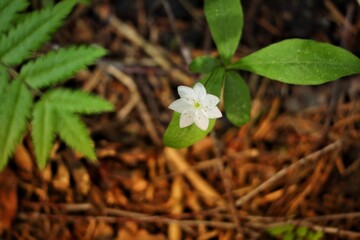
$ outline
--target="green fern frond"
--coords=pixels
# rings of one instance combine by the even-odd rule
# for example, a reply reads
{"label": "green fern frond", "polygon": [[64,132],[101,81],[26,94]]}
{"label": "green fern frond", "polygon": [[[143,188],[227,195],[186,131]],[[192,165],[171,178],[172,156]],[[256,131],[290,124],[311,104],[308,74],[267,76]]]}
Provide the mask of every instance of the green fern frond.
{"label": "green fern frond", "polygon": [[86,92],[73,90],[63,89],[62,88],[51,90],[42,97],[51,103],[55,107],[60,111],[64,111],[83,114],[89,114],[98,113],[106,111],[113,111],[113,105],[107,101],[98,96],[92,95]]}
{"label": "green fern frond", "polygon": [[63,111],[57,111],[57,132],[62,140],[68,145],[79,152],[83,154],[91,160],[96,160],[96,157],[94,149],[94,144],[92,140],[89,135],[88,131],[85,125],[82,121],[79,116],[69,112]]}
{"label": "green fern frond", "polygon": [[55,135],[55,130],[56,130],[55,126],[56,122],[55,117],[55,113],[50,104],[45,101],[40,100],[40,101],[36,103],[33,113],[32,126],[32,137],[34,145],[36,160],[40,169],[44,169],[49,156],[49,154],[52,148]]}
{"label": "green fern frond", "polygon": [[8,159],[15,149],[16,145],[20,142],[22,136],[26,130],[27,124],[27,120],[31,112],[32,105],[33,101],[31,92],[24,85],[21,80],[18,79],[12,82],[12,83],[4,95],[3,101],[0,106],[0,124],[1,128],[0,135],[0,171],[7,164]]}
{"label": "green fern frond", "polygon": [[5,66],[1,65],[0,66],[0,107],[2,103],[4,98],[4,93],[6,92],[9,85],[9,75]]}
{"label": "green fern frond", "polygon": [[[0,103],[2,103],[1,99],[2,100],[3,100],[3,96],[6,91],[7,86],[8,88],[9,83],[7,81],[1,80],[0,81]],[[0,77],[1,79],[1,75]]]}
{"label": "green fern frond", "polygon": [[16,27],[10,30],[7,35],[2,35],[0,38],[0,55],[1,61],[9,65],[17,65],[27,58],[31,53],[37,49],[50,38],[50,34],[54,32],[61,24],[63,20],[70,12],[76,3],[76,0],[64,0],[52,8],[47,8],[43,10],[34,12],[30,14],[22,21],[18,23]]}
{"label": "green fern frond", "polygon": [[17,12],[24,10],[28,5],[28,1],[26,0],[1,0],[0,3],[0,33],[1,33],[7,30],[11,27],[12,20],[15,18]]}
{"label": "green fern frond", "polygon": [[14,26],[15,26],[20,23],[28,19],[29,16],[31,16],[32,12],[23,12],[25,13],[20,13],[16,14],[15,18],[14,16],[13,22],[12,22]]}
{"label": "green fern frond", "polygon": [[[2,106],[4,102],[5,96],[4,96],[10,84],[9,83],[7,80],[2,80],[0,75],[0,109],[1,107]],[[0,128],[1,130],[1,125]],[[1,76],[1,72],[0,74]]]}
{"label": "green fern frond", "polygon": [[53,51],[25,65],[21,70],[20,74],[20,78],[25,79],[29,85],[36,88],[40,88],[49,86],[66,80],[72,76],[78,71],[95,62],[97,59],[106,54],[106,50],[102,48],[93,46],[83,46],[81,47],[75,47],[63,48],[58,51]]}
{"label": "green fern frond", "polygon": [[32,135],[34,143],[35,153],[38,164],[41,169],[45,167],[54,139],[55,133],[58,133],[61,139],[71,147],[93,160],[97,159],[96,158],[93,147],[93,143],[88,133],[86,126],[81,120],[79,116],[73,113],[96,113],[113,110],[113,106],[105,100],[99,97],[91,95],[89,93],[64,89],[54,89],[44,94],[34,108],[32,127]]}

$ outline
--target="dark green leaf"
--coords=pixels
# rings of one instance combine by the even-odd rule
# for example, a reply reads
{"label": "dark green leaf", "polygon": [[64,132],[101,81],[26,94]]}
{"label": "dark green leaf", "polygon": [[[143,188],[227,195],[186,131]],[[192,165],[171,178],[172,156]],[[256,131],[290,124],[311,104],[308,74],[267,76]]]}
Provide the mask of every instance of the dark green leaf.
{"label": "dark green leaf", "polygon": [[250,120],[251,104],[251,98],[249,90],[247,85],[243,79],[238,73],[232,71],[228,71],[225,76],[224,91],[224,104],[226,115],[230,122],[232,122],[234,125],[241,126],[245,124]]}
{"label": "dark green leaf", "polygon": [[204,85],[207,91],[207,93],[212,94],[219,97],[220,98],[222,88],[223,84],[224,74],[225,76],[225,71],[223,68],[219,67],[213,71],[207,80]]}
{"label": "dark green leaf", "polygon": [[220,55],[223,60],[226,65],[234,54],[238,46],[242,31],[243,25],[243,14],[241,5],[239,0],[206,0],[204,9],[206,18],[209,25],[210,30]]}
{"label": "dark green leaf", "polygon": [[180,148],[187,147],[199,141],[205,137],[213,128],[215,124],[215,120],[213,119],[209,119],[209,125],[208,130],[204,131],[199,128],[194,124],[190,126],[185,128],[181,128],[179,127],[180,117],[180,113],[174,112],[173,117],[164,135],[164,141],[165,145],[171,147],[176,148]]}
{"label": "dark green leaf", "polygon": [[215,68],[220,66],[221,65],[221,61],[217,58],[215,58],[208,56],[203,56],[195,58],[191,63],[190,62],[189,68],[192,72],[197,73],[208,73],[212,72]]}
{"label": "dark green leaf", "polygon": [[315,85],[338,79],[345,76],[360,73],[360,59],[348,51],[344,49],[325,43],[321,43],[311,40],[291,39],[273,44],[249,55],[229,66],[229,68],[249,71],[272,79],[291,84],[310,85]]}

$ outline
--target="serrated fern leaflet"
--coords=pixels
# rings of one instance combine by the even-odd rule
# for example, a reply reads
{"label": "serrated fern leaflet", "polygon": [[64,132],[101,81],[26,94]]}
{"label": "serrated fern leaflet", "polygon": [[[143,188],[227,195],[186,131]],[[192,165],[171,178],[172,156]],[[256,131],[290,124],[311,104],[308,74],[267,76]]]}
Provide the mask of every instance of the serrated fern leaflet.
{"label": "serrated fern leaflet", "polygon": [[88,94],[90,93],[65,89],[57,89],[47,92],[36,105],[34,109],[32,125],[32,136],[34,141],[36,157],[40,168],[44,167],[48,158],[53,142],[55,134],[59,134],[62,140],[63,140],[71,147],[82,153],[91,159],[96,159],[93,147],[93,143],[84,124],[81,120],[75,113],[97,113],[105,111],[109,111],[114,108],[111,104],[99,97]]}
{"label": "serrated fern leaflet", "polygon": [[50,153],[55,135],[55,112],[50,105],[50,104],[45,101],[40,101],[35,105],[33,113],[32,126],[32,136],[34,144],[35,152],[36,159],[40,169],[44,168]]}
{"label": "serrated fern leaflet", "polygon": [[54,32],[61,25],[62,21],[70,12],[76,2],[75,0],[65,0],[56,5],[54,8],[48,8],[40,11],[36,11],[30,14],[22,21],[18,23],[16,27],[10,30],[7,35],[2,35],[0,39],[0,57],[2,62],[11,65],[17,65],[27,58],[31,53],[33,51],[37,49],[50,38],[50,34]]}
{"label": "serrated fern leaflet", "polygon": [[[3,94],[2,94],[6,87],[7,87],[9,78],[6,67],[2,66],[1,64],[0,67],[0,100],[1,98]],[[2,102],[1,100],[0,102]]]}
{"label": "serrated fern leaflet", "polygon": [[25,0],[1,0],[0,3],[0,33],[1,33],[9,29],[11,26],[12,20],[16,17],[15,13],[23,10],[28,6],[28,2]]}
{"label": "serrated fern leaflet", "polygon": [[28,84],[35,88],[40,88],[45,87],[61,82],[68,79],[75,73],[82,69],[86,66],[95,62],[95,60],[106,54],[106,52],[103,48],[97,47],[91,47],[83,46],[81,47],[72,47],[60,49],[59,51],[53,51],[39,58],[35,61],[31,62],[27,64],[22,68],[20,73],[20,77],[26,80]]}
{"label": "serrated fern leaflet", "polygon": [[87,129],[85,125],[77,115],[69,112],[63,111],[57,111],[57,118],[58,122],[57,127],[57,132],[62,140],[71,147],[76,150],[82,153],[87,157],[92,160],[96,160],[96,157],[93,146],[93,142],[90,137]]}
{"label": "serrated fern leaflet", "polygon": [[0,135],[0,170],[4,167],[9,157],[13,152],[16,146],[19,142],[23,134],[25,133],[27,125],[27,120],[31,112],[32,104],[32,94],[18,78],[17,80],[13,81],[7,92],[4,95],[3,101],[0,108],[0,124],[1,128]]}
{"label": "serrated fern leaflet", "polygon": [[64,111],[85,114],[90,114],[97,113],[105,111],[112,111],[113,107],[110,103],[97,96],[91,95],[89,93],[81,91],[77,91],[66,89],[62,89],[58,89],[52,90],[45,94],[44,99],[52,104],[52,106],[56,108],[60,111]]}

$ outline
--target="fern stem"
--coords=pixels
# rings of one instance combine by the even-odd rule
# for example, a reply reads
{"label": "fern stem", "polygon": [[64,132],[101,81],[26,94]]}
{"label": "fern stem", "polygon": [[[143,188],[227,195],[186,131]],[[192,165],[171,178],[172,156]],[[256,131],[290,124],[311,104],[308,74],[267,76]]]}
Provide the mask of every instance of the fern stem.
{"label": "fern stem", "polygon": [[[30,90],[35,93],[35,95],[39,96],[43,96],[45,94],[42,91],[30,85],[28,82],[21,78],[20,81]],[[7,64],[0,60],[0,65],[1,65],[7,68],[10,75],[13,79],[17,79],[19,75],[19,74],[15,69],[11,67]]]}

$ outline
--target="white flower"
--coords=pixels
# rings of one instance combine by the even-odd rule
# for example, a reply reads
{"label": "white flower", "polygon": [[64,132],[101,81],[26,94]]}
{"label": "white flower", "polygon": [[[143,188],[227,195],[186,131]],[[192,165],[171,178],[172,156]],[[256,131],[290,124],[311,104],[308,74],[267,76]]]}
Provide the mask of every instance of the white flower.
{"label": "white flower", "polygon": [[194,87],[192,88],[185,86],[178,86],[178,92],[181,98],[176,100],[170,104],[169,108],[177,112],[181,113],[180,120],[180,128],[184,128],[191,125],[195,123],[197,127],[203,130],[207,130],[209,123],[209,119],[213,119],[223,117],[220,111],[216,106],[220,101],[218,97],[211,94],[207,94],[204,85],[200,83],[196,83]]}

